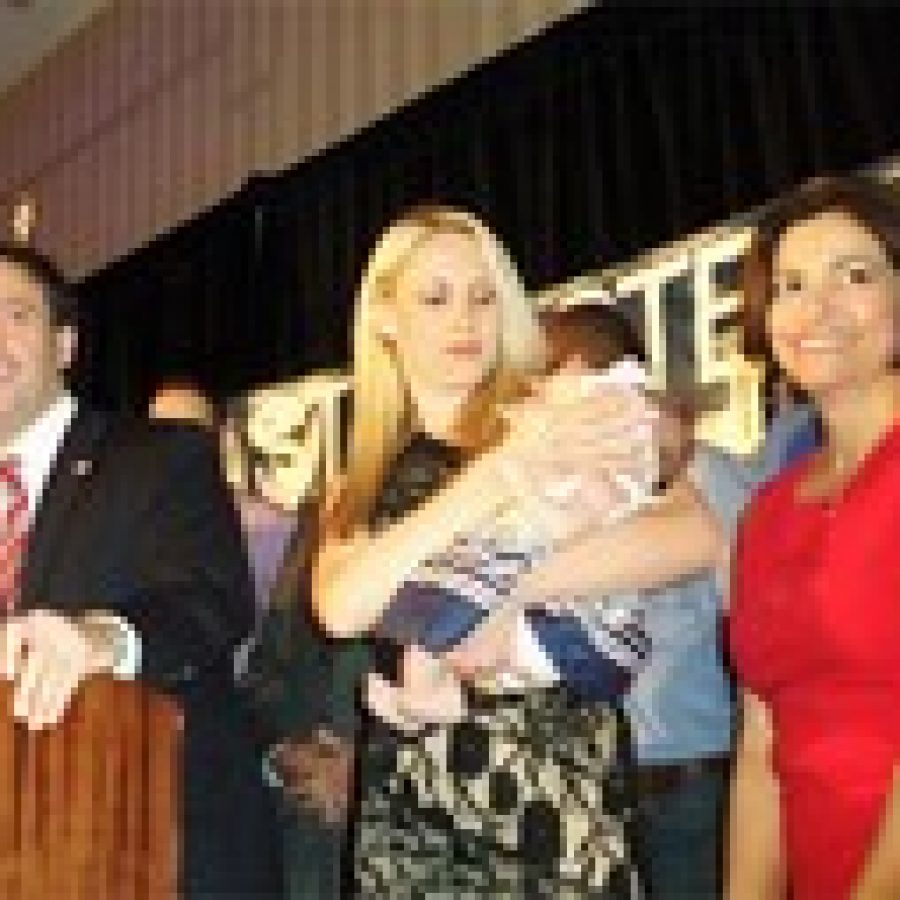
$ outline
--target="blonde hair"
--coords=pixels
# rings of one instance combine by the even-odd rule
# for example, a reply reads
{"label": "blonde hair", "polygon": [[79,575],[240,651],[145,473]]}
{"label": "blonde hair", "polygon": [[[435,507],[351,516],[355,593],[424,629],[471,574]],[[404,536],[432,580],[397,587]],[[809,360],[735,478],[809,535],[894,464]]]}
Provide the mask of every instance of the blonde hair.
{"label": "blonde hair", "polygon": [[408,439],[412,425],[412,410],[407,388],[394,353],[379,332],[378,306],[393,301],[397,277],[416,252],[436,235],[450,234],[467,236],[477,242],[494,283],[500,315],[499,349],[494,371],[465,405],[458,422],[461,443],[469,450],[481,448],[500,433],[498,405],[522,393],[524,387],[544,364],[544,344],[533,304],[506,249],[486,225],[467,212],[443,206],[417,207],[393,223],[381,236],[370,257],[356,295],[352,350],[352,417],[347,464],[338,505],[344,525],[364,523],[378,494],[386,469]]}

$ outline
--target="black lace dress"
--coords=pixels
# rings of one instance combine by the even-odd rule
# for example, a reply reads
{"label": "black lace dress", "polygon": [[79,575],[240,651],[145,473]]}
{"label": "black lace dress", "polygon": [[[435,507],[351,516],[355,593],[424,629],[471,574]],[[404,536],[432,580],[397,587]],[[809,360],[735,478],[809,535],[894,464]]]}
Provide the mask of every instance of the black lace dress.
{"label": "black lace dress", "polygon": [[[629,740],[623,714],[617,705],[578,701],[563,686],[515,694],[469,693],[466,720],[454,726],[433,727],[414,737],[400,735],[381,722],[370,720],[362,743],[360,773],[360,806],[354,832],[354,878],[357,897],[372,898],[595,898],[599,900],[633,900],[642,896],[632,854]],[[455,447],[418,435],[398,458],[385,481],[372,525],[377,527],[401,517],[437,490],[462,464]]]}

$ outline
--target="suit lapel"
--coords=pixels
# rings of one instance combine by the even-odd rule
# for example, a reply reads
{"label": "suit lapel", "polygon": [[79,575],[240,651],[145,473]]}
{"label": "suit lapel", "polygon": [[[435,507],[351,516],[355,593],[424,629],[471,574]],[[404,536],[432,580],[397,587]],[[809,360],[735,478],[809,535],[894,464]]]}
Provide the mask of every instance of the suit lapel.
{"label": "suit lapel", "polygon": [[44,587],[53,565],[59,544],[65,537],[67,524],[72,513],[89,492],[109,425],[107,418],[98,412],[89,410],[78,414],[74,419],[59,451],[52,470],[39,502],[29,538],[21,585],[23,608],[33,606],[44,595]]}

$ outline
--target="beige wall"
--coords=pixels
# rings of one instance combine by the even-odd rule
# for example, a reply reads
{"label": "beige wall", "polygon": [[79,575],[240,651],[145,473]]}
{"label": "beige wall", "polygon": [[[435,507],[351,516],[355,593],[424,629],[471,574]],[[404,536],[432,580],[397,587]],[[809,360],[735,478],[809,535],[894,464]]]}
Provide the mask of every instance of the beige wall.
{"label": "beige wall", "polygon": [[95,269],[237,188],[249,172],[281,168],[317,151],[422,92],[587,4],[584,0],[118,0],[63,45],[21,84],[0,98],[0,229],[7,232],[15,200],[25,191],[37,200],[39,221],[36,240],[76,275]]}

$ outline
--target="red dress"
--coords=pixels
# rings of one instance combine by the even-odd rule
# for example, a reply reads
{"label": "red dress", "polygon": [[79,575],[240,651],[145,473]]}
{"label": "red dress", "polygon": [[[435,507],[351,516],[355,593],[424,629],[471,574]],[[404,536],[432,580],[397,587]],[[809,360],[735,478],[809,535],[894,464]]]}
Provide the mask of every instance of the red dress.
{"label": "red dress", "polygon": [[729,636],[732,659],[740,683],[769,703],[775,732],[774,763],[781,791],[782,844],[794,900],[846,900],[876,835],[890,786],[894,764],[900,759],[900,528],[900,420],[869,453],[849,484],[832,500],[807,500],[795,491],[810,462],[797,463],[764,488],[749,506],[737,542]]}

